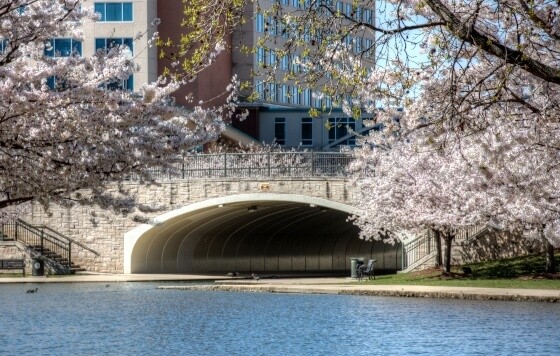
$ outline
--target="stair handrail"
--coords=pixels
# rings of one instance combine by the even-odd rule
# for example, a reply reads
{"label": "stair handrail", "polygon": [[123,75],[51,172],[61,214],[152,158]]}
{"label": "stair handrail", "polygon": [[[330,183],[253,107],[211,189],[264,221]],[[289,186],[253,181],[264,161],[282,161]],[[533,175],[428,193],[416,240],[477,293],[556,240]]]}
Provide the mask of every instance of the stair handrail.
{"label": "stair handrail", "polygon": [[65,239],[70,243],[74,244],[86,250],[91,252],[97,256],[100,256],[100,253],[77,241],[71,238],[66,236],[59,232],[45,225],[37,225],[36,228],[47,230],[53,234],[55,234],[60,240],[60,238]]}
{"label": "stair handrail", "polygon": [[[413,240],[403,243],[402,250],[402,270],[406,270],[407,268],[431,253],[435,248],[434,237],[431,230],[427,230],[426,233],[413,239]],[[425,249],[425,254],[420,255],[420,251],[421,247]]]}
{"label": "stair handrail", "polygon": [[[67,262],[58,262],[62,265],[71,266],[71,247],[70,243],[65,241],[42,230],[31,224],[20,219],[16,219],[9,223],[1,225],[3,230],[5,225],[9,226],[13,224],[14,228],[14,234],[13,238],[17,241],[19,241],[31,246],[36,250],[42,255],[45,253],[45,249],[51,250],[67,260]],[[24,236],[27,235],[18,229],[22,229],[35,237],[30,239]]]}
{"label": "stair handrail", "polygon": [[458,244],[464,245],[468,245],[472,243],[481,236],[491,230],[495,228],[488,224],[474,225],[463,229],[457,234],[455,239]]}
{"label": "stair handrail", "polygon": [[[433,252],[435,248],[435,243],[433,234],[431,230],[428,230],[426,235],[419,236],[408,242],[403,244],[402,252],[403,256],[402,261],[402,270],[405,270],[421,259]],[[492,229],[496,229],[497,228],[489,224],[482,225],[475,225],[459,229],[455,237],[455,241],[464,245],[472,243],[476,239]],[[420,250],[423,246],[425,254],[420,254]]]}

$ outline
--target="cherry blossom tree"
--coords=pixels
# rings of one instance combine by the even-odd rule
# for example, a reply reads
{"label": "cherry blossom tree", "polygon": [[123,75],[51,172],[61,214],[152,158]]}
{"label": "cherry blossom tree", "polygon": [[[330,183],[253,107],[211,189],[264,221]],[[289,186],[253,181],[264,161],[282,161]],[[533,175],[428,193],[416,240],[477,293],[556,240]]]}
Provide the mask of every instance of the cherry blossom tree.
{"label": "cherry blossom tree", "polygon": [[363,139],[363,147],[355,151],[355,159],[351,166],[356,187],[361,194],[358,200],[363,213],[355,217],[355,221],[361,228],[361,237],[367,239],[381,239],[393,243],[411,235],[418,235],[429,229],[433,231],[438,239],[442,237],[445,243],[445,249],[443,262],[444,272],[449,274],[451,266],[451,250],[452,242],[459,230],[489,221],[495,208],[493,201],[478,189],[483,182],[475,167],[470,166],[465,160],[456,156],[463,153],[460,147],[456,147],[452,154],[436,145],[427,144],[419,134],[411,135],[405,140],[385,140],[382,133],[374,133]]}
{"label": "cherry blossom tree", "polygon": [[[405,228],[417,227],[458,228],[469,222],[493,221],[507,229],[523,231],[544,237],[548,245],[548,258],[553,262],[552,247],[560,245],[558,234],[560,142],[560,7],[556,1],[492,0],[424,0],[355,1],[341,6],[336,2],[311,0],[304,6],[294,9],[277,5],[266,11],[268,25],[289,33],[283,47],[276,58],[290,54],[298,57],[304,70],[295,73],[291,71],[282,79],[315,88],[322,95],[328,95],[350,115],[359,116],[366,110],[373,115],[372,124],[383,125],[383,140],[368,137],[358,157],[380,166],[371,168],[371,180],[364,189],[373,191],[363,203],[378,211],[370,219],[382,219],[389,229],[397,222]],[[278,81],[275,64],[257,74]],[[383,220],[377,204],[394,207]],[[406,205],[392,193],[415,198]],[[370,21],[368,9],[375,9],[375,21]],[[275,35],[262,40],[263,47],[279,35]],[[472,210],[469,201],[480,201]],[[400,166],[404,168],[397,173],[390,170]],[[382,158],[390,160],[385,167]],[[387,191],[378,189],[380,183]]]}
{"label": "cherry blossom tree", "polygon": [[[355,161],[351,164],[357,191],[361,192],[360,203],[363,213],[356,218],[356,223],[362,228],[361,237],[368,239],[384,239],[392,242],[411,232],[416,234],[430,228],[443,237],[446,244],[444,264],[444,272],[450,272],[451,241],[460,229],[475,225],[488,224],[507,230],[525,233],[528,238],[546,238],[549,246],[560,245],[560,240],[556,231],[560,216],[553,197],[559,190],[557,179],[550,179],[558,174],[558,166],[548,166],[542,156],[529,139],[531,128],[514,133],[509,127],[496,125],[490,130],[485,130],[467,137],[449,134],[437,137],[432,133],[423,132],[432,128],[428,127],[413,131],[404,138],[388,138],[382,133],[375,132],[362,139],[363,146],[355,151]],[[554,260],[549,251],[547,270],[554,272]],[[528,138],[526,145],[522,145],[517,142],[514,134]]]}
{"label": "cherry blossom tree", "polygon": [[98,20],[92,8],[82,7],[79,0],[0,0],[0,210],[4,216],[9,216],[6,208],[18,206],[28,201],[37,201],[47,207],[50,202],[92,204],[125,212],[133,208],[134,199],[123,190],[120,194],[110,196],[104,189],[109,182],[120,182],[132,173],[140,175],[146,183],[152,181],[148,168],[172,165],[185,152],[194,146],[217,138],[224,127],[223,119],[232,113],[235,101],[233,93],[225,106],[205,110],[199,107],[188,110],[173,105],[170,96],[185,79],[177,75],[172,79],[162,77],[157,82],[144,84],[137,93],[106,89],[106,82],[127,79],[136,69],[125,46],[118,46],[107,51],[99,51],[91,57],[83,57],[74,52],[61,56],[51,54],[54,50],[49,41],[54,38],[63,37],[79,40],[83,37],[80,22]]}

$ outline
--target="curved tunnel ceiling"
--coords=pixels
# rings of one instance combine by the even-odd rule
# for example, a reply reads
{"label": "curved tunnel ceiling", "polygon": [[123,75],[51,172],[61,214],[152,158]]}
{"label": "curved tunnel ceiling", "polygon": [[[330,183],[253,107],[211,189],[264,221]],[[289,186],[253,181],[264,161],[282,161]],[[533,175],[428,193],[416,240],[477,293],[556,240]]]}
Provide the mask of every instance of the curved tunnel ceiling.
{"label": "curved tunnel ceiling", "polygon": [[350,270],[350,257],[377,258],[376,270],[397,271],[401,266],[401,246],[360,240],[358,236],[359,229],[347,220],[348,212],[316,206],[312,204],[287,201],[246,201],[211,206],[176,216],[146,231],[134,245],[131,258],[131,273],[225,273],[229,272],[278,274],[283,273],[346,273]]}

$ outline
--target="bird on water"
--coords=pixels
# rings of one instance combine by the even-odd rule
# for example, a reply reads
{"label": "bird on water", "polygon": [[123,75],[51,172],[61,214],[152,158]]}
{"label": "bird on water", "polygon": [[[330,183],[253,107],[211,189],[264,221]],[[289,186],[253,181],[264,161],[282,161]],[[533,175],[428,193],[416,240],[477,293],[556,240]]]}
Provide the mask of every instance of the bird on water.
{"label": "bird on water", "polygon": [[28,293],[36,293],[38,290],[38,288],[33,288],[35,289],[29,289],[25,292]]}

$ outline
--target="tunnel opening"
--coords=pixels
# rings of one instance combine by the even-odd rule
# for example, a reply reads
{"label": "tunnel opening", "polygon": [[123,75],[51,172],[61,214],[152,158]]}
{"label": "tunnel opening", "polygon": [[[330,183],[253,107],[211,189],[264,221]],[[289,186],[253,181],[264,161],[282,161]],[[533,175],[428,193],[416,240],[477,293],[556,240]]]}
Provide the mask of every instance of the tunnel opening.
{"label": "tunnel opening", "polygon": [[377,241],[366,241],[359,238],[359,228],[347,219],[352,213],[330,207],[320,201],[309,202],[248,200],[244,201],[214,204],[176,215],[148,229],[135,241],[130,258],[130,273],[159,273],[224,274],[236,272],[241,275],[255,273],[266,276],[308,275],[337,276],[350,274],[351,258],[376,259],[376,273],[394,273],[402,268],[402,246],[399,242],[393,245]]}

